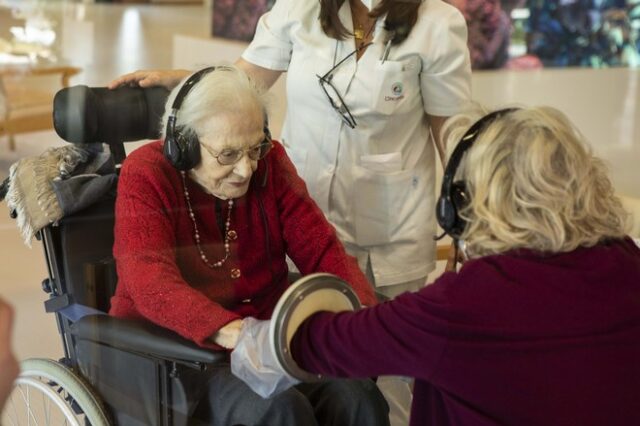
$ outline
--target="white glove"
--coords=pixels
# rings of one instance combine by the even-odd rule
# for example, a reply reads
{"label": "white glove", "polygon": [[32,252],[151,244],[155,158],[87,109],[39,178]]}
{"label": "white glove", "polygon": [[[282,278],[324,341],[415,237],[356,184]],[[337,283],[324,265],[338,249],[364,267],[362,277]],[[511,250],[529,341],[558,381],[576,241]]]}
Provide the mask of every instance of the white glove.
{"label": "white glove", "polygon": [[263,398],[269,398],[301,382],[286,373],[276,358],[269,341],[269,333],[270,321],[261,321],[248,317],[244,319],[235,348],[231,353],[231,370],[234,375],[245,382],[251,389]]}

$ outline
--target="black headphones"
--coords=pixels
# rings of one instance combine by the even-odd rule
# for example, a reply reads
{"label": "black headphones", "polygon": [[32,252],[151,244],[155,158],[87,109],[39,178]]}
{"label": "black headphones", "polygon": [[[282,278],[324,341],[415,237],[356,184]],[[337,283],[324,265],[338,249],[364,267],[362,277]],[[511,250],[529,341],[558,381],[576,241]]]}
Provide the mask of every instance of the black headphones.
{"label": "black headphones", "polygon": [[497,119],[513,111],[517,110],[517,108],[508,108],[492,112],[484,116],[474,123],[465,133],[456,146],[445,168],[442,183],[440,195],[436,205],[436,216],[438,223],[445,233],[451,236],[453,239],[458,240],[464,231],[466,224],[465,220],[460,217],[459,212],[469,203],[469,199],[466,189],[466,184],[463,180],[454,181],[457,170],[465,153],[473,144],[476,139],[485,129],[490,124]]}
{"label": "black headphones", "polygon": [[[190,170],[201,162],[201,156],[200,143],[196,134],[192,131],[185,132],[182,127],[176,127],[177,115],[180,108],[184,100],[192,88],[207,74],[213,71],[217,68],[220,70],[229,69],[225,67],[209,67],[198,71],[190,76],[180,89],[177,94],[171,108],[171,112],[168,118],[163,149],[164,157],[177,169],[183,171]],[[271,135],[268,126],[268,118],[265,111],[264,118],[264,125],[263,129],[265,136],[265,141],[271,141]]]}

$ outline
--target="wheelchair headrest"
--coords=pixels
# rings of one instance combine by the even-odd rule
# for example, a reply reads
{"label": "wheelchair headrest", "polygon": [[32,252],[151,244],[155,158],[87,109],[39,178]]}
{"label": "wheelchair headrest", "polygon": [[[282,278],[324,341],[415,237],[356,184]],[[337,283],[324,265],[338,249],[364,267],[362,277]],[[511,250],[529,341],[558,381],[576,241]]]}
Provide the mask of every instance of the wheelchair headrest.
{"label": "wheelchair headrest", "polygon": [[144,139],[154,139],[159,137],[161,132],[161,121],[169,91],[162,87],[145,88],[133,87],[122,87],[112,90],[105,88],[94,88],[81,85],[62,89],[56,93],[54,100],[53,117],[54,127],[58,135],[63,139],[72,143],[90,143],[99,142],[111,144]]}

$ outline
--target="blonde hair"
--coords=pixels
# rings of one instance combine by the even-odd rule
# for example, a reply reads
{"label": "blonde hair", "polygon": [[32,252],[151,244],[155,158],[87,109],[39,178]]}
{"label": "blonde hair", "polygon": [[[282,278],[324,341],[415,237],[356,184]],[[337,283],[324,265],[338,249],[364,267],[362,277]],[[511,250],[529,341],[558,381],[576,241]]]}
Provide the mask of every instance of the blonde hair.
{"label": "blonde hair", "polygon": [[[462,237],[471,256],[481,256],[499,253],[514,249],[525,248],[548,253],[571,251],[581,246],[589,247],[609,238],[620,238],[624,236],[628,217],[614,191],[605,166],[601,160],[593,156],[582,135],[562,112],[550,107],[521,108],[499,117],[484,129],[462,160],[459,176],[465,180],[470,202],[459,214],[468,222]],[[451,118],[442,131],[450,147],[455,144],[470,125],[483,115],[483,110]]]}
{"label": "blonde hair", "polygon": [[[232,65],[217,65],[215,69],[202,77],[190,90],[184,99],[177,115],[176,127],[182,127],[181,133],[195,132],[198,136],[202,136],[202,127],[208,118],[213,115],[227,113],[241,113],[256,106],[263,109],[266,118],[268,103],[267,95],[248,75],[238,68]],[[179,91],[190,76],[188,76],[177,86],[172,90],[167,99],[162,124],[162,137],[166,138],[166,127],[173,103]]]}

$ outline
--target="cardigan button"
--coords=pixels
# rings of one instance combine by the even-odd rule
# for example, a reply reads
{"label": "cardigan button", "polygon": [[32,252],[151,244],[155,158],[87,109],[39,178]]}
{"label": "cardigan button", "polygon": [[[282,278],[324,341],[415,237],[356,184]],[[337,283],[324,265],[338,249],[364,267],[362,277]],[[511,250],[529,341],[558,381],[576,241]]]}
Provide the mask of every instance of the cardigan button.
{"label": "cardigan button", "polygon": [[240,277],[241,275],[241,270],[237,268],[234,268],[230,270],[230,275],[232,279],[236,279]]}
{"label": "cardigan button", "polygon": [[233,230],[229,230],[227,233],[227,238],[231,241],[233,241],[237,239],[237,232]]}

